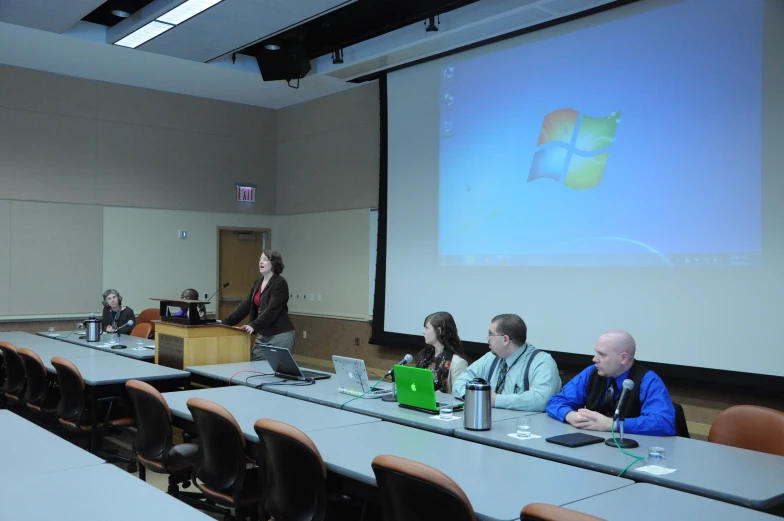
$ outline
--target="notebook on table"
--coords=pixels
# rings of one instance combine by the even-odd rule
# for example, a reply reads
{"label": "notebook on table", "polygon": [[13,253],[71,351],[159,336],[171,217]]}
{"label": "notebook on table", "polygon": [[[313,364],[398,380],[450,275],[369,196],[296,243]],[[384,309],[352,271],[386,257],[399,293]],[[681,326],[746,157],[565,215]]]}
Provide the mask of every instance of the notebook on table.
{"label": "notebook on table", "polygon": [[261,346],[261,349],[267,361],[277,377],[291,380],[308,381],[331,378],[331,374],[322,372],[302,369],[298,366],[289,349],[287,348],[271,346]]}
{"label": "notebook on table", "polygon": [[374,389],[371,391],[372,383],[369,381],[364,360],[334,355],[332,357],[338,382],[338,391],[343,394],[365,398],[379,398],[392,393],[392,389]]}
{"label": "notebook on table", "polygon": [[[426,369],[399,365],[394,367],[398,403],[400,407],[436,414],[438,411],[434,382],[433,371]],[[462,410],[464,404],[455,402],[453,409],[455,411]]]}

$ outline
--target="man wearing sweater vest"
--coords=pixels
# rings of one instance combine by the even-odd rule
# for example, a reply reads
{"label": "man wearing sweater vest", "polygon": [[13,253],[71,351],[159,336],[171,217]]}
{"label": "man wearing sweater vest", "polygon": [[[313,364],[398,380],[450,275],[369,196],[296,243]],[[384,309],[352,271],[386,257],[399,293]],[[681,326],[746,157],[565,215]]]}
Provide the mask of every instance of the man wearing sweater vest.
{"label": "man wearing sweater vest", "polygon": [[560,421],[564,421],[577,428],[598,431],[611,431],[612,417],[622,390],[622,384],[625,379],[631,379],[635,384],[624,402],[624,429],[625,433],[659,436],[675,436],[675,410],[669,394],[661,378],[635,360],[636,345],[632,336],[624,330],[614,330],[600,336],[595,347],[594,365],[585,369],[563,387],[562,391],[549,400],[546,411],[550,416]]}

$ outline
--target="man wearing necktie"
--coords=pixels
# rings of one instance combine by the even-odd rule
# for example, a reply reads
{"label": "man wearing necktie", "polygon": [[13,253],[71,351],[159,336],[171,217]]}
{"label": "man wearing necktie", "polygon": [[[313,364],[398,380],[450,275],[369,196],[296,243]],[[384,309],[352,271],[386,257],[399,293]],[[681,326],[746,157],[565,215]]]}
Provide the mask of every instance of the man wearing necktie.
{"label": "man wearing necktie", "polygon": [[493,407],[527,411],[543,412],[548,399],[560,390],[561,382],[556,363],[548,353],[537,350],[535,346],[527,342],[527,328],[521,317],[511,314],[497,315],[492,321],[488,329],[487,339],[490,352],[469,366],[453,383],[453,395],[459,398],[464,397],[466,384],[475,378],[482,378],[491,385],[491,403]]}
{"label": "man wearing necktie", "polygon": [[660,377],[635,360],[636,344],[633,338],[627,331],[613,330],[600,336],[595,347],[594,364],[584,370],[565,386],[561,392],[550,399],[546,411],[552,417],[581,429],[600,431],[611,431],[612,419],[619,400],[623,381],[628,378],[635,384],[622,405],[624,414],[624,429],[626,433],[665,436],[675,436],[675,410],[667,389]]}

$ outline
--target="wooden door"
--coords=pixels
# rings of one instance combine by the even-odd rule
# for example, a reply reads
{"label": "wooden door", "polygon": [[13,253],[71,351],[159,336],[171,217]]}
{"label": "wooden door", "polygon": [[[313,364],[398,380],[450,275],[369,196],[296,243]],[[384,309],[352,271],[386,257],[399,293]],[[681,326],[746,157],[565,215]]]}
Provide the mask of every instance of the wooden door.
{"label": "wooden door", "polygon": [[[220,228],[219,236],[218,280],[220,284],[228,281],[231,285],[224,289],[219,296],[218,303],[218,318],[223,319],[231,313],[240,301],[246,298],[259,274],[258,262],[263,250],[270,248],[270,229],[226,229]],[[240,323],[247,324],[247,318]]]}

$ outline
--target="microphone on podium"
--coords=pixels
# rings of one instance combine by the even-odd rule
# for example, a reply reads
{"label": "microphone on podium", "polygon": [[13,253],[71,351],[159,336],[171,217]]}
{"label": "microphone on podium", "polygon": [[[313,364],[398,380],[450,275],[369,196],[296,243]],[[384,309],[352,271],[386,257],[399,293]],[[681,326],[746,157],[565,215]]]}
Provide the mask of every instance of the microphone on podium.
{"label": "microphone on podium", "polygon": [[221,287],[216,290],[207,300],[208,302],[211,301],[212,298],[223,289],[229,286],[229,282],[225,282]]}
{"label": "microphone on podium", "polygon": [[624,403],[628,398],[629,393],[634,389],[634,382],[630,379],[625,379],[622,384],[622,392],[617,404],[613,419],[613,424],[618,419],[619,429],[619,435],[618,439],[608,438],[604,443],[609,446],[617,446],[624,449],[638,447],[639,443],[635,440],[627,438],[624,438],[623,427],[624,418],[622,412]]}

